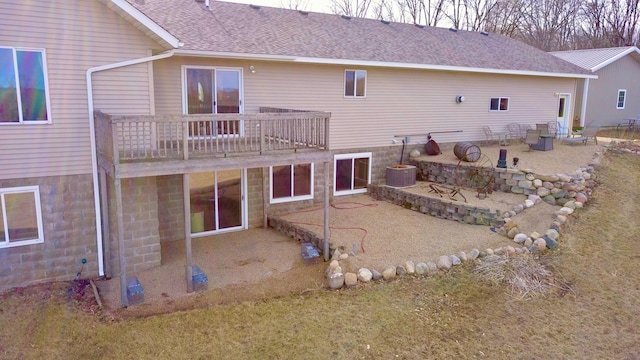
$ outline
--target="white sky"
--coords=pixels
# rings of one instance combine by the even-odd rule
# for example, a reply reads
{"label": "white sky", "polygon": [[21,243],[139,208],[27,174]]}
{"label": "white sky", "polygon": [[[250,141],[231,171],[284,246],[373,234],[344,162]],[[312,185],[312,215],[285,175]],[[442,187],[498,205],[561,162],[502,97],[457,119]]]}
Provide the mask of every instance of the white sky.
{"label": "white sky", "polygon": [[[307,3],[309,5],[301,10],[308,10],[306,11],[318,12],[331,13],[330,6],[331,0],[303,0],[303,3]],[[275,7],[286,7],[281,4],[287,4],[290,0],[212,0],[215,1],[222,1],[238,3],[250,4],[266,6]]]}

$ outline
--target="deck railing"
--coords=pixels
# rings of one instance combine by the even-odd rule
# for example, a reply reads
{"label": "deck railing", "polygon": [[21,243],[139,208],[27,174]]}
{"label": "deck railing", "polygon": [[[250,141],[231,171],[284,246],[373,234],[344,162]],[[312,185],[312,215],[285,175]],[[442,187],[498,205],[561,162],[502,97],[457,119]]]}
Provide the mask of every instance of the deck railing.
{"label": "deck railing", "polygon": [[327,150],[330,113],[269,108],[261,108],[261,113],[253,114],[214,114],[184,115],[111,115],[95,111],[97,151],[115,163],[161,159],[188,159],[194,157],[202,157],[229,156],[251,154],[269,154],[285,151],[295,151],[304,149]]}

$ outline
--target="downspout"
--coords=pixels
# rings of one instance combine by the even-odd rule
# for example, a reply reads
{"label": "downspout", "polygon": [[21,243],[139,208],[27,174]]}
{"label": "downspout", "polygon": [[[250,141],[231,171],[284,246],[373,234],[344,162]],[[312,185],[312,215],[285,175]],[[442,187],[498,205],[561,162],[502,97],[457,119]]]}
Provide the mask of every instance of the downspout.
{"label": "downspout", "polygon": [[586,118],[585,120],[587,107],[588,90],[590,82],[590,78],[586,78],[584,82],[581,108],[580,125],[580,126],[584,127],[586,122]]}
{"label": "downspout", "polygon": [[[98,268],[100,277],[104,276],[104,269],[102,229],[102,217],[100,204],[98,176],[97,159],[97,152],[95,136],[95,121],[94,112],[92,78],[93,73],[117,68],[124,67],[167,58],[173,56],[175,50],[171,50],[157,55],[98,66],[90,68],[86,71],[87,97],[89,114],[90,136],[92,171],[93,182],[94,202],[96,217],[97,246],[98,260]],[[121,273],[124,269],[120,269]]]}

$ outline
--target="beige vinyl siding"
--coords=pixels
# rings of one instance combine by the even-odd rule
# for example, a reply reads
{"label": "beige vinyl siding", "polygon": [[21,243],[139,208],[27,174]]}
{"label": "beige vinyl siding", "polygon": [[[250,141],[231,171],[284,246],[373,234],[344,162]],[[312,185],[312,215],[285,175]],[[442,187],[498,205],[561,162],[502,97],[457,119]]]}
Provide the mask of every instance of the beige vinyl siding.
{"label": "beige vinyl siding", "polygon": [[[598,79],[592,79],[590,82],[587,106],[586,124],[592,122],[599,125],[614,125],[623,121],[624,118],[636,118],[640,113],[640,63],[628,55],[603,68],[596,72]],[[618,89],[627,89],[625,109],[616,109]]]}
{"label": "beige vinyl siding", "polygon": [[[257,112],[260,106],[271,106],[331,112],[331,148],[336,150],[391,145],[393,135],[424,134],[429,132],[462,130],[462,133],[438,134],[437,140],[443,142],[484,140],[483,125],[489,125],[497,131],[504,131],[509,122],[532,124],[556,120],[558,101],[556,93],[569,93],[573,97],[575,93],[575,79],[500,75],[362,67],[212,59],[182,58],[175,57],[156,63],[154,68],[157,111],[161,113],[181,113],[181,96],[180,65],[201,65],[239,67],[244,68],[244,108],[247,113]],[[344,72],[346,68],[367,71],[366,98],[344,98]],[[509,112],[489,112],[490,97],[510,97]],[[460,104],[455,103],[455,95],[465,95],[466,101]],[[255,74],[248,70],[252,64],[255,68]],[[427,136],[423,136],[415,141],[424,141]]]}
{"label": "beige vinyl siding", "polygon": [[[0,124],[0,179],[81,174],[91,173],[91,165],[86,80],[85,76],[87,68],[146,56],[150,54],[150,49],[160,50],[158,45],[97,0],[25,1],[0,0],[0,46],[45,49],[51,124],[32,125],[24,124]],[[151,106],[149,98],[149,67],[144,64],[129,68],[110,72],[94,76],[95,108],[116,113],[149,113]]]}

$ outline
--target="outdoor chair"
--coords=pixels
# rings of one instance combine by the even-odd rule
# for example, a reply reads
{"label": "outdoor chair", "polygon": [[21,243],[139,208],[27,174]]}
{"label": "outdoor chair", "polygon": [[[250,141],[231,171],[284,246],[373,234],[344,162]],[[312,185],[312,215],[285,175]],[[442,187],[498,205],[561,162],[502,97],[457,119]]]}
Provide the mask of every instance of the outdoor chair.
{"label": "outdoor chair", "polygon": [[573,143],[582,142],[585,146],[590,138],[594,141],[597,145],[597,138],[596,134],[599,129],[598,127],[585,127],[582,132],[581,136],[575,137],[571,137],[563,138],[561,142],[562,143],[575,144]]}
{"label": "outdoor chair", "polygon": [[524,143],[528,145],[530,152],[532,145],[538,144],[541,135],[541,131],[539,130],[528,129],[524,140]]}
{"label": "outdoor chair", "polygon": [[520,127],[520,125],[516,123],[511,123],[507,125],[508,130],[510,139],[516,140],[520,143],[523,139]]}
{"label": "outdoor chair", "polygon": [[540,136],[547,136],[550,134],[549,131],[549,125],[547,124],[536,124],[536,130],[540,130],[541,132]]}
{"label": "outdoor chair", "polygon": [[493,132],[489,126],[483,126],[483,130],[485,134],[487,143],[487,145],[495,139],[498,143],[500,146],[501,142],[505,142],[505,146],[506,144],[506,136],[508,135],[507,133]]}
{"label": "outdoor chair", "polygon": [[548,124],[548,128],[549,134],[556,138],[558,137],[558,122],[556,121],[549,121]]}

